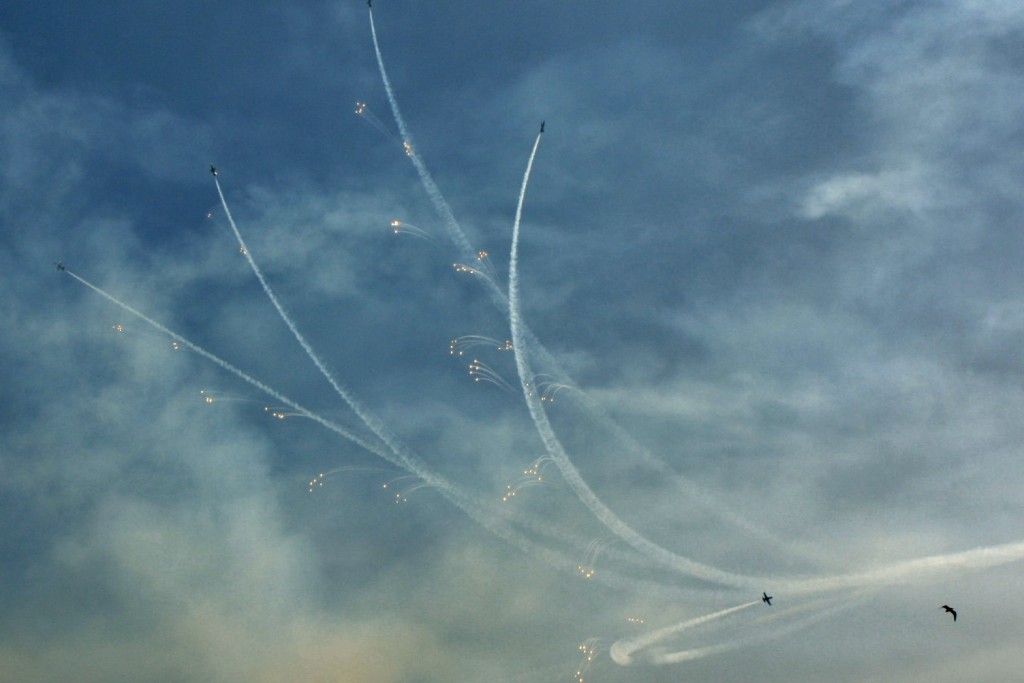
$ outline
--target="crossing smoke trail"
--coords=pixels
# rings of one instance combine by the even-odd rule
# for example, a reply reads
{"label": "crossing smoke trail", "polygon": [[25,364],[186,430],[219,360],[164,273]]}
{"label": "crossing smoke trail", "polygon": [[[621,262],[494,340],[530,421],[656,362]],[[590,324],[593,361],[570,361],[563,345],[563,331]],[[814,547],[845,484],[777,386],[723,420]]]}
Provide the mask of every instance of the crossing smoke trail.
{"label": "crossing smoke trail", "polygon": [[[519,196],[513,230],[507,303],[518,373],[530,415],[551,458],[558,465],[570,487],[594,516],[626,543],[661,566],[717,584],[745,590],[768,585],[792,594],[820,593],[865,586],[879,586],[955,572],[982,569],[1024,559],[1024,543],[1012,543],[914,559],[858,572],[829,576],[764,577],[730,573],[675,554],[643,537],[615,515],[592,491],[565,452],[541,404],[540,393],[527,391],[528,384],[536,378],[531,369],[531,355],[547,362],[546,352],[531,334],[522,317],[518,261],[518,242],[525,194],[540,141],[538,135],[531,152]],[[311,361],[380,442],[364,439],[320,417],[233,366],[174,333],[69,271],[73,278],[164,333],[296,411],[418,477],[492,532],[530,553],[539,553],[557,566],[570,566],[563,555],[543,549],[517,530],[509,519],[493,517],[478,501],[430,469],[335,378],[298,329],[266,281],[236,227],[218,180],[214,177],[218,194],[239,245],[273,305]],[[658,663],[680,662],[719,653],[796,631],[847,607],[819,608],[809,617],[764,635],[679,652],[652,654],[648,660]],[[685,630],[716,621],[759,603],[755,601],[672,626],[625,643],[612,652],[612,659],[621,664],[633,661],[634,654]],[[476,255],[418,154],[409,154],[437,210],[446,217],[445,222],[456,246],[467,254]],[[406,140],[410,139],[384,68],[371,13],[370,20],[378,63],[392,109]],[[484,278],[500,298],[501,292],[494,281]],[[639,586],[636,582],[622,581],[623,586]]]}
{"label": "crossing smoke trail", "polygon": [[[468,511],[469,499],[466,494],[456,489],[452,483],[434,473],[375,416],[347,389],[335,378],[326,365],[302,334],[266,280],[235,222],[217,177],[213,176],[217,192],[229,223],[241,250],[271,303],[304,351],[337,394],[355,412],[357,416],[387,447],[390,453],[387,459],[420,477],[428,484],[450,497],[462,509]],[[471,517],[478,519],[485,514],[478,510],[475,514],[470,512]],[[533,544],[521,538],[516,545]],[[562,543],[574,543],[573,539],[563,538]],[[551,529],[547,528],[541,532],[551,536]],[[459,504],[456,499],[464,500]],[[537,525],[531,525],[535,530]],[[533,155],[530,160],[532,166]]]}
{"label": "crossing smoke trail", "polygon": [[[310,410],[116,298],[70,270],[64,269],[68,275],[101,296],[197,354],[207,359],[301,415],[310,419],[391,463],[404,469],[410,464],[415,465],[414,474],[438,491],[447,499],[490,532],[558,569],[570,570],[570,560],[530,540],[507,524],[507,520],[487,516],[464,494],[444,479],[418,466],[416,462],[404,463],[377,443],[368,441]],[[773,584],[794,594],[820,592],[859,586],[880,586],[944,573],[983,569],[1021,560],[1024,556],[1024,542],[978,548],[967,552],[931,556],[898,563],[867,572],[829,577],[780,581]],[[839,606],[834,610],[825,610],[800,622],[751,638],[675,653],[658,655],[651,660],[660,663],[676,663],[720,653],[774,637],[780,637],[807,626],[843,608]],[[622,578],[612,573],[605,573],[602,579],[608,585],[664,595],[691,596],[698,591],[706,595],[706,591],[670,590],[645,582]],[[627,641],[613,650],[620,664],[632,661],[632,654],[654,642],[649,636],[640,646],[634,641]],[[704,623],[728,614],[737,607],[702,618]],[[674,633],[684,630],[682,626],[677,626]]]}
{"label": "crossing smoke trail", "polygon": [[[608,416],[606,411],[593,401],[588,395],[573,384],[561,369],[561,365],[540,342],[525,323],[522,323],[523,334],[546,365],[559,371],[561,382],[574,389],[583,400],[584,404],[604,427],[609,428],[627,449],[675,480],[689,498],[711,510],[722,519],[757,539],[783,545],[775,535],[743,518],[717,501],[713,500],[694,484],[673,471],[663,462],[642,446]],[[474,260],[477,255],[419,154],[412,147],[411,133],[402,115],[382,58],[371,7],[369,13],[372,40],[382,82],[396,123],[402,136],[411,145],[405,149],[416,169],[423,186],[463,259]],[[487,285],[493,300],[500,308],[507,309],[509,303],[506,295],[490,275],[483,275],[482,279]],[[811,554],[805,549],[799,549],[799,554],[806,556]]]}
{"label": "crossing smoke trail", "polygon": [[[574,565],[572,559],[535,542],[515,529],[506,515],[488,515],[480,503],[441,476],[436,474],[412,456],[402,458],[377,443],[363,438],[310,410],[240,369],[149,317],[68,269],[63,269],[66,274],[109,301],[199,355],[207,359],[296,412],[368,451],[422,479],[425,484],[435,489],[446,499],[490,532],[521,549],[525,553],[532,555],[563,571],[570,571]],[[604,577],[606,582],[625,587],[633,583],[612,574]],[[572,544],[573,540],[562,537],[560,542]],[[551,530],[540,529],[542,533],[554,536]]]}
{"label": "crossing smoke trail", "polygon": [[[155,329],[271,397],[297,414],[312,420],[356,445],[417,477],[494,535],[565,573],[573,572],[577,564],[571,556],[560,550],[553,550],[521,532],[516,527],[523,527],[555,543],[561,548],[570,547],[582,552],[585,545],[576,537],[556,529],[549,523],[543,524],[516,514],[506,506],[491,510],[477,498],[432,470],[406,448],[398,454],[390,446],[363,438],[307,408],[240,369],[156,321],[66,268],[67,274],[102,297],[148,324]],[[680,598],[708,592],[662,585],[623,576],[613,571],[603,571],[599,580],[608,586],[645,594]],[[227,212],[236,236],[244,247],[240,233]],[[367,415],[372,418],[364,408],[361,417]],[[392,442],[404,448],[395,438]],[[355,398],[348,394],[357,405]]]}
{"label": "crossing smoke trail", "polygon": [[168,328],[81,277],[69,269],[63,269],[65,273],[96,293],[179,343],[197,354],[209,360],[303,416],[313,420],[355,444],[398,466],[404,466],[389,453],[376,444],[364,439],[309,410],[262,382]]}
{"label": "crossing smoke trail", "polygon": [[347,389],[338,382],[292,320],[267,282],[261,270],[253,258],[241,235],[233,218],[216,175],[213,177],[222,206],[243,254],[272,304],[306,354],[337,394],[356,414],[363,423],[382,441],[405,468],[411,471],[422,469],[410,452],[384,424],[367,410]]}
{"label": "crossing smoke trail", "polygon": [[[769,585],[794,593],[804,594],[871,585],[883,585],[902,582],[921,573],[937,574],[947,571],[993,567],[1024,558],[1024,543],[1013,543],[902,562],[870,571],[831,576],[783,577],[747,575],[720,570],[676,554],[648,540],[623,522],[593,493],[564,451],[547,418],[539,399],[524,388],[526,404],[540,436],[566,481],[583,503],[602,524],[636,550],[662,566],[689,576],[736,589],[757,590],[759,586]],[[523,386],[533,376],[526,354],[528,345],[556,368],[557,363],[529,330],[519,313],[518,272],[518,236],[522,205],[533,161],[540,139],[538,134],[525,174],[514,226],[507,298],[492,280],[485,278],[497,301],[508,309],[518,372]],[[447,203],[419,156],[413,153],[412,158],[424,186],[458,248],[466,255],[475,254]],[[408,140],[409,133],[384,67],[371,9],[369,15],[375,54],[382,79],[397,126]],[[756,527],[741,520],[738,516],[728,513],[724,516],[746,530],[756,531]],[[615,430],[621,437],[625,432]]]}

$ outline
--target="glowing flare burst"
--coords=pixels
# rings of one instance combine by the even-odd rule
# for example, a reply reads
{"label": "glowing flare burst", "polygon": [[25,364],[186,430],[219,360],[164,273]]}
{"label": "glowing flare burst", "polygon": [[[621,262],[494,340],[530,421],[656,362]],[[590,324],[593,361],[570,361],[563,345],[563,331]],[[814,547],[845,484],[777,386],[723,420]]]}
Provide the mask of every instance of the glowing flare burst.
{"label": "glowing flare burst", "polygon": [[597,638],[590,638],[579,645],[577,649],[581,653],[582,658],[573,676],[576,683],[585,683],[585,675],[588,671],[601,650],[607,646]]}
{"label": "glowing flare burst", "polygon": [[519,491],[530,486],[540,485],[544,483],[543,472],[544,467],[550,462],[550,458],[544,457],[539,459],[522,471],[522,475],[516,482],[506,485],[506,491],[501,497],[501,502],[507,502],[516,496]]}

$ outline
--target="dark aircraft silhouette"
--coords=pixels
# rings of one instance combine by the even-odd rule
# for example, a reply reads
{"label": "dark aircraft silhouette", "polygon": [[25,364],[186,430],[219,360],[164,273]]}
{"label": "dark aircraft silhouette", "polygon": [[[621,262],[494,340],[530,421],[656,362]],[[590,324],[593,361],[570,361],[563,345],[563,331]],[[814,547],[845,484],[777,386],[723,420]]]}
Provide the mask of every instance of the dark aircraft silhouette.
{"label": "dark aircraft silhouette", "polygon": [[947,605],[943,605],[942,607],[947,613],[951,613],[954,621],[955,622],[957,618],[957,613],[954,609]]}
{"label": "dark aircraft silhouette", "polygon": [[762,597],[762,601],[766,603],[770,606],[771,606],[771,601],[773,598],[773,596],[768,596],[766,592],[764,592]]}
{"label": "dark aircraft silhouette", "polygon": [[543,120],[540,127],[540,133],[544,133],[545,123]]}
{"label": "dark aircraft silhouette", "polygon": [[210,168],[210,172],[213,176],[217,176],[218,174],[217,168],[213,165],[211,163]]}
{"label": "dark aircraft silhouette", "polygon": [[372,8],[372,0],[367,0],[367,6],[370,8]]}
{"label": "dark aircraft silhouette", "polygon": [[62,261],[57,261],[59,262],[55,262],[56,269],[59,271],[65,271],[65,267]]}

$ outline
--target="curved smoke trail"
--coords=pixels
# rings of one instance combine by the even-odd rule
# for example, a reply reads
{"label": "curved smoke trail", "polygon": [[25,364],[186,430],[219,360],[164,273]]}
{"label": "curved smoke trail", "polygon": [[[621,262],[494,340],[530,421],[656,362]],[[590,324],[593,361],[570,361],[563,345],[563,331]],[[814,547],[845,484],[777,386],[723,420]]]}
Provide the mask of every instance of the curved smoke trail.
{"label": "curved smoke trail", "polygon": [[[605,410],[571,382],[559,363],[540,342],[524,322],[522,326],[524,335],[546,365],[556,370],[566,383],[578,392],[584,399],[584,403],[604,426],[610,429],[629,451],[640,456],[645,462],[656,467],[661,473],[672,477],[685,494],[727,522],[759,540],[783,544],[775,535],[727,508],[719,501],[713,500],[694,483],[675,472],[665,463],[637,442],[609,416]],[[412,136],[402,115],[393,89],[385,68],[377,36],[371,6],[369,13],[372,40],[381,78],[393,116],[402,136],[409,144],[408,155],[415,167],[424,189],[442,220],[450,237],[464,259],[471,261],[477,257],[477,253],[460,226],[443,194],[437,186],[417,151],[412,145]],[[488,286],[494,302],[501,308],[507,310],[509,303],[508,298],[497,283],[485,274],[482,279]],[[807,551],[802,549],[801,554],[808,555]]]}
{"label": "curved smoke trail", "polygon": [[1024,543],[1012,543],[955,553],[932,556],[896,563],[870,571],[820,577],[815,576],[792,578],[745,575],[721,570],[674,553],[652,542],[624,522],[596,496],[569,458],[553,429],[537,393],[530,390],[528,384],[533,375],[528,356],[528,341],[524,333],[519,297],[518,248],[522,209],[530,175],[542,134],[538,134],[523,179],[514,221],[509,270],[509,317],[516,365],[526,404],[541,440],[566,482],[592,514],[613,533],[636,550],[662,565],[692,577],[739,589],[752,589],[769,584],[791,593],[802,594],[850,588],[898,583],[923,574],[936,574],[952,570],[985,568],[1024,559]]}
{"label": "curved smoke trail", "polygon": [[622,639],[613,643],[609,650],[609,655],[614,662],[623,666],[631,664],[635,653],[684,631],[715,621],[722,619],[754,606],[760,605],[760,601],[757,600],[722,610],[666,627],[629,639]]}

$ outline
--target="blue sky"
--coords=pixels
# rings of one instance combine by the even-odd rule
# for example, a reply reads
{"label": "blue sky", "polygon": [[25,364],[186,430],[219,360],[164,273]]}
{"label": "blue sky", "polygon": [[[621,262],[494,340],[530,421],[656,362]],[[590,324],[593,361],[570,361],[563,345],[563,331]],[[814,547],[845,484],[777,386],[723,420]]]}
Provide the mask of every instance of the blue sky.
{"label": "blue sky", "polygon": [[[486,249],[495,287],[507,292],[513,220],[524,172],[542,120],[546,121],[523,206],[518,257],[523,343],[498,349],[515,336],[505,299],[452,263],[466,263],[403,147],[378,70],[365,3],[7,3],[0,11],[0,165],[2,411],[0,679],[24,681],[571,681],[582,667],[586,681],[1005,681],[1024,668],[1015,627],[1020,599],[1024,298],[1021,182],[1024,178],[1024,11],[1018,2],[966,2],[431,3],[377,0],[373,9],[382,55],[413,145],[474,251]],[[248,250],[301,333],[363,413],[365,421],[335,392],[272,306],[240,250],[207,168],[211,163]],[[300,416],[240,377],[189,350],[185,338],[315,413]],[[182,336],[173,339],[81,284],[77,275]],[[524,395],[516,363],[548,399]],[[364,101],[383,130],[353,112]],[[540,460],[542,483],[522,474]]]}

